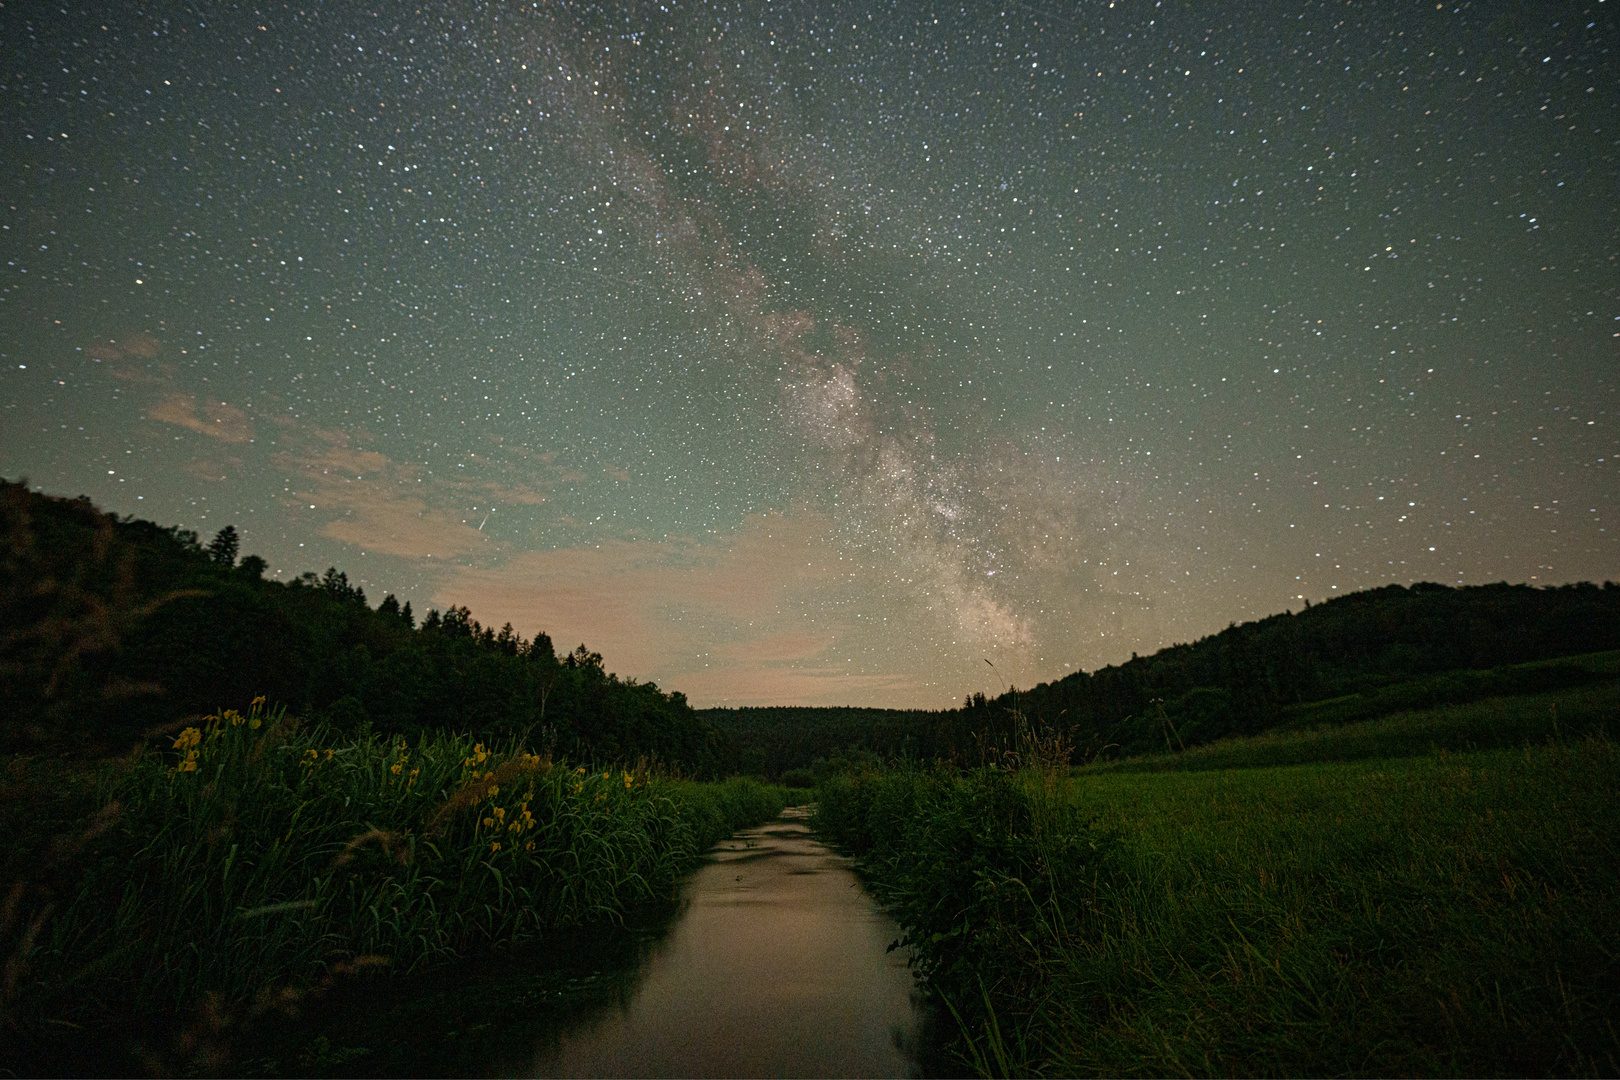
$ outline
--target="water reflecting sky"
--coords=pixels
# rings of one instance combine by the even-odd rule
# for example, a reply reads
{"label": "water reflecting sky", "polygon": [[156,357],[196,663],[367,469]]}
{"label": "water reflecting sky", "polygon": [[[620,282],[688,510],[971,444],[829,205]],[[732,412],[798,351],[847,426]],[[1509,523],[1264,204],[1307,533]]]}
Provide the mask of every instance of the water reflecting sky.
{"label": "water reflecting sky", "polygon": [[804,808],[794,808],[773,824],[742,832],[720,845],[682,887],[686,909],[649,959],[633,996],[622,1008],[608,1008],[543,1047],[536,1066],[540,1076],[901,1076],[917,1074],[924,1011],[914,999],[914,981],[901,951],[887,951],[901,930],[867,898],[845,860],[810,837]]}

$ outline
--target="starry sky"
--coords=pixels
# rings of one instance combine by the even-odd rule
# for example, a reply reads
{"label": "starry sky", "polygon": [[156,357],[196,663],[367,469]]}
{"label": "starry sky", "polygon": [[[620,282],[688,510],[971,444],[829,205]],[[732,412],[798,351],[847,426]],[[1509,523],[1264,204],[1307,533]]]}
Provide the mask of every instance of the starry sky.
{"label": "starry sky", "polygon": [[0,18],[0,475],[208,536],[231,523],[282,579],[336,564],[378,601],[386,593],[603,651],[610,669],[686,692],[694,704],[855,704],[928,708],[1097,667],[1314,600],[1386,583],[1566,582],[1620,577],[1614,422],[1620,341],[1620,0],[1211,4],[1135,0],[975,4],[762,2],[83,5],[5,0]]}

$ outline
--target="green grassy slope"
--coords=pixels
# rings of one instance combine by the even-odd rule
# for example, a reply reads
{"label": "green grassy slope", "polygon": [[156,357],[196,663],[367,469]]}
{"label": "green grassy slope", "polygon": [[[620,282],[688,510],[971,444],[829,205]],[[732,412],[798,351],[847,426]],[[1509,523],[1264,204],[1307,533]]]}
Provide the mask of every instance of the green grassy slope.
{"label": "green grassy slope", "polygon": [[[1228,739],[1179,751],[1095,763],[1082,770],[1082,774],[1149,771],[1182,771],[1271,766],[1421,755],[1443,750],[1466,751],[1517,746],[1602,733],[1609,739],[1620,739],[1620,681],[1596,681],[1584,687],[1514,696],[1491,697],[1465,704],[1444,704],[1424,709],[1366,710],[1359,696],[1337,709],[1312,710],[1290,725],[1245,738]],[[1612,652],[1525,667],[1530,668],[1569,668],[1607,674],[1620,662],[1620,654]],[[1342,720],[1365,710],[1374,712],[1373,719]],[[1399,701],[1405,694],[1389,695]]]}
{"label": "green grassy slope", "polygon": [[840,776],[819,789],[821,829],[853,850],[906,929],[921,972],[961,1017],[965,1062],[989,1073],[1285,1075],[1579,1075],[1620,1073],[1620,1043],[1612,1018],[1620,1013],[1620,755],[1608,737],[1617,712],[1611,687],[1486,701],[1311,731],[1279,733],[1107,768],[949,771],[904,770]]}

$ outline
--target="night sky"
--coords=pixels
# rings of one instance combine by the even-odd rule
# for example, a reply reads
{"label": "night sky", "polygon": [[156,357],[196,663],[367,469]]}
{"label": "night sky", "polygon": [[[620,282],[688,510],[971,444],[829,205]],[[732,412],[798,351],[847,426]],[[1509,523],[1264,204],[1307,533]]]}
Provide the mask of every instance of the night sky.
{"label": "night sky", "polygon": [[762,3],[299,5],[59,4],[8,0],[0,10],[0,475],[207,536],[232,523],[281,579],[336,564],[378,601],[386,593],[604,652],[609,669],[686,692],[695,704],[860,704],[930,707],[1095,667],[1338,594],[1397,581],[1560,583],[1620,577],[1615,418],[1620,340],[1620,0],[1567,3]]}

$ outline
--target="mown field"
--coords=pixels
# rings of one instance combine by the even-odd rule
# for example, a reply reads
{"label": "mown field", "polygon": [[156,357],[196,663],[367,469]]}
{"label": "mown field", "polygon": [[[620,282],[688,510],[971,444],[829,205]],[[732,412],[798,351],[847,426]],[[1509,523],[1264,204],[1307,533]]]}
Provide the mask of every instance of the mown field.
{"label": "mown field", "polygon": [[1032,739],[1021,767],[960,770],[905,768],[833,776],[818,789],[820,830],[859,855],[868,878],[905,927],[920,972],[958,1018],[964,1064],[989,1074],[1574,1075],[1620,1074],[1620,796],[1620,696],[1612,685],[1404,713],[1359,723],[1234,740],[1175,754],[1072,770]]}
{"label": "mown field", "polygon": [[775,817],[791,793],[746,779],[700,784],[639,769],[577,767],[463,736],[345,737],[264,711],[258,703],[245,714],[230,709],[184,727],[165,748],[98,765],[19,757],[8,762],[3,802],[9,888],[0,915],[6,962],[0,991],[6,1067],[25,1073],[69,1061],[82,1041],[128,1038],[162,1066],[228,1070],[229,1029],[307,1006],[327,989],[352,977],[407,972],[588,928],[609,928],[668,899],[698,854],[735,829]]}

